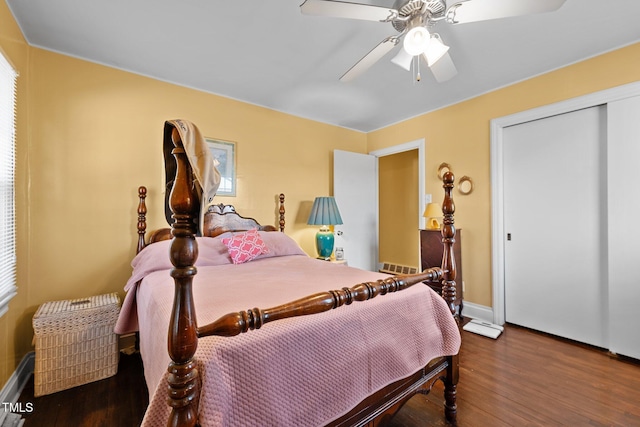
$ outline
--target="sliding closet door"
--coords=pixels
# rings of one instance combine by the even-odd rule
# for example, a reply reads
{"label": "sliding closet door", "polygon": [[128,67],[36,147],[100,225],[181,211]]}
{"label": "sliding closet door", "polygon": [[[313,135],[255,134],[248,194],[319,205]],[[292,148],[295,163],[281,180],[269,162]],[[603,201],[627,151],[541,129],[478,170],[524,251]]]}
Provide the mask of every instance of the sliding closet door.
{"label": "sliding closet door", "polygon": [[637,314],[640,303],[640,220],[640,175],[638,171],[640,164],[640,96],[613,102],[608,104],[608,146],[609,178],[608,182],[609,218],[609,281],[610,351],[640,359],[640,322]]}
{"label": "sliding closet door", "polygon": [[505,306],[506,321],[512,323],[602,347],[607,347],[606,285],[607,281],[606,261],[607,257],[606,224],[606,109],[602,106],[585,109],[509,127],[504,129],[504,148]]}

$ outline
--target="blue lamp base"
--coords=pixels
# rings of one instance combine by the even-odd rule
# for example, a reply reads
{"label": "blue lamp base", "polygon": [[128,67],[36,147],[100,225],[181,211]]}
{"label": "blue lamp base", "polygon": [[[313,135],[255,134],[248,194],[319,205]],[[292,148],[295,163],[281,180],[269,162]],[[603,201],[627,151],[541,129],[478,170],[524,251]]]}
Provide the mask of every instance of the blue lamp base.
{"label": "blue lamp base", "polygon": [[330,231],[328,227],[323,226],[316,235],[316,248],[318,253],[318,257],[326,260],[330,258],[333,251],[334,245],[334,234]]}

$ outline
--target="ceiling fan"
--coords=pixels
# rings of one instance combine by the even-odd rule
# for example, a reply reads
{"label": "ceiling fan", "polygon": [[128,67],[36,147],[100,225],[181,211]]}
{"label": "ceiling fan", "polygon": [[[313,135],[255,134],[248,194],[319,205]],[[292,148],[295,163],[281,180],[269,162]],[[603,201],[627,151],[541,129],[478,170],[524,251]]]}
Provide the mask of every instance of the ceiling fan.
{"label": "ceiling fan", "polygon": [[356,19],[383,22],[389,22],[399,34],[388,36],[346,72],[339,80],[350,81],[363,73],[389,52],[402,41],[402,47],[391,61],[409,71],[413,62],[417,80],[420,80],[419,66],[421,56],[438,82],[444,82],[456,75],[457,71],[448,52],[449,47],[445,45],[439,35],[432,30],[441,20],[451,24],[458,24],[553,11],[561,7],[565,0],[396,0],[392,8],[366,4],[327,0],[306,0],[300,6],[302,14]]}

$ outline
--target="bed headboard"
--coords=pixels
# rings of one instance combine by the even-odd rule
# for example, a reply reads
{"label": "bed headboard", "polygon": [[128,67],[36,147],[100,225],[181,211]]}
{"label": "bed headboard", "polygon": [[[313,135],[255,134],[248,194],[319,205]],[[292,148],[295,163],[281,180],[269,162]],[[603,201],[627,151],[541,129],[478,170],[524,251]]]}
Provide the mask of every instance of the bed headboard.
{"label": "bed headboard", "polygon": [[[210,205],[204,216],[203,236],[214,237],[228,231],[241,231],[256,228],[263,231],[277,231],[284,232],[285,222],[285,209],[284,205],[285,195],[281,193],[277,196],[278,204],[278,215],[279,219],[277,228],[271,225],[261,225],[255,218],[244,217],[237,213],[233,205],[218,204]],[[137,228],[138,234],[137,253],[150,244],[158,241],[171,239],[171,228],[164,228],[154,230],[148,233],[146,231],[147,226],[146,219],[147,210],[146,203],[147,190],[145,186],[140,186],[138,190],[139,201],[137,210],[138,218]]]}
{"label": "bed headboard", "polygon": [[[263,231],[277,231],[276,227],[269,225],[264,226],[259,224],[254,218],[244,217],[237,213],[233,205],[226,205],[221,203],[209,206],[207,211],[204,215],[203,236],[214,237],[228,231],[241,231],[256,228]],[[284,216],[285,212],[284,203],[285,196],[281,193],[278,197],[279,203],[279,231],[284,232],[285,221]]]}

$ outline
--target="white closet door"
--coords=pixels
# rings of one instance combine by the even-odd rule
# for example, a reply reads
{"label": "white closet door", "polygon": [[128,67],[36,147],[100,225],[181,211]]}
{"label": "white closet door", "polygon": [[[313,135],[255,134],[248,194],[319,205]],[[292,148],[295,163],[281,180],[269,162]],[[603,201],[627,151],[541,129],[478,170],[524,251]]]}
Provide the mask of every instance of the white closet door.
{"label": "white closet door", "polygon": [[607,256],[606,221],[606,107],[594,107],[509,127],[504,130],[504,199],[505,247],[505,321],[598,346],[607,347],[607,281],[606,262]]}
{"label": "white closet door", "polygon": [[640,319],[637,314],[640,303],[640,220],[640,175],[638,171],[640,164],[640,96],[608,103],[608,166],[609,177],[608,181],[609,219],[609,305],[610,327],[609,334],[610,344],[609,348],[613,352],[640,359]]}

